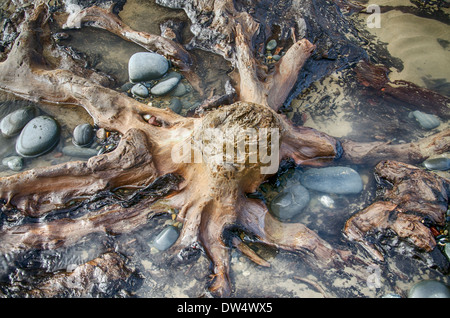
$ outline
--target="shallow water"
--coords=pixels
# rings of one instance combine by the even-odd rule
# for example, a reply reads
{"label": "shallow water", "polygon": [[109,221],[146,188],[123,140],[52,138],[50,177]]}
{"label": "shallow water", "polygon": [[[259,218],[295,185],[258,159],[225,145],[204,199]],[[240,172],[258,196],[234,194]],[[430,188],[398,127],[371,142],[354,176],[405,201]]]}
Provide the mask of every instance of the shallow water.
{"label": "shallow water", "polygon": [[[437,279],[450,285],[450,278],[427,264],[428,260],[402,242],[391,242],[385,246],[386,262],[351,266],[341,269],[332,269],[324,273],[303,262],[299,255],[255,244],[251,246],[271,264],[270,268],[258,266],[234,248],[231,254],[231,276],[235,297],[378,297],[393,293],[405,296],[414,283],[427,279]],[[13,282],[23,286],[40,289],[39,282],[33,281],[33,277],[74,270],[78,266],[109,251],[121,253],[129,259],[129,268],[139,274],[136,282],[128,282],[119,288],[123,293],[117,291],[93,292],[89,296],[110,296],[123,295],[142,297],[207,297],[206,287],[211,264],[205,254],[200,252],[183,262],[151,248],[151,241],[164,227],[173,222],[170,216],[157,216],[133,233],[118,236],[103,234],[90,236],[70,248],[21,254],[18,250],[0,256],[0,282]],[[333,74],[312,85],[310,89],[292,100],[291,110],[286,113],[294,122],[315,128],[336,137],[346,137],[356,140],[380,140],[404,142],[445,129],[450,123],[444,122],[434,131],[424,131],[415,121],[408,117],[408,110],[392,111],[392,106],[371,96],[360,96],[354,88],[355,83],[350,72],[344,70]],[[390,78],[407,80],[423,87],[439,86],[436,90],[444,94],[449,81],[449,48],[442,44],[450,41],[448,24],[398,11],[394,9],[382,14],[382,28],[369,30],[365,24],[365,15],[358,16],[361,28],[372,34],[371,45],[385,45],[390,54],[402,61],[403,69],[393,69]],[[320,200],[324,194],[312,191],[309,205],[294,221],[303,223],[333,245],[356,252],[368,262],[367,256],[356,246],[346,241],[341,232],[345,222],[352,214],[367,206],[375,198],[376,186],[372,166],[352,166],[362,177],[364,188],[361,193],[352,195],[327,195],[334,201],[333,206],[325,206]],[[90,57],[94,67],[117,78],[116,89],[128,81],[127,64],[129,56],[143,49],[104,31],[87,28],[68,32],[72,38],[65,43]],[[36,105],[45,113],[55,117],[62,126],[62,139],[54,150],[38,158],[26,160],[25,169],[60,163],[76,159],[62,155],[61,150],[64,145],[71,143],[71,131],[80,122],[93,122],[87,113],[79,108],[54,108],[42,105]],[[129,0],[119,16],[136,30],[159,34],[159,23],[168,18],[176,18],[187,21],[184,12],[158,7],[153,1]],[[216,85],[219,93],[226,80],[230,66],[221,58],[208,53],[197,52],[202,58],[205,76],[211,85]],[[290,167],[261,186],[260,191],[268,203],[301,168]],[[3,96],[0,117],[22,106],[22,102],[11,102],[11,96]],[[14,138],[0,140],[2,158],[14,154]],[[2,285],[1,292],[8,296],[25,296],[27,287],[20,290]],[[192,90],[183,101],[185,111],[200,101]],[[168,106],[168,98],[142,100],[158,107]],[[378,1],[381,6],[412,6],[404,1]],[[0,177],[15,173],[2,166]],[[186,28],[182,38],[186,44],[189,39],[190,33]],[[91,45],[94,38],[96,45]]]}
{"label": "shallow water", "polygon": [[393,69],[389,77],[392,81],[397,80],[404,80],[412,82],[422,87],[432,89],[446,96],[450,96],[450,45],[450,35],[448,23],[448,19],[449,9],[442,8],[443,12],[447,14],[447,19],[446,23],[439,21],[436,14],[434,19],[427,16],[418,16],[411,13],[406,9],[396,10],[395,8],[401,6],[405,8],[414,8],[416,7],[407,1],[389,0],[378,1],[372,0],[368,4],[376,4],[383,7],[390,7],[394,9],[381,13],[381,28],[368,28],[369,31],[376,36],[378,40],[387,44],[387,48],[392,56],[400,59],[403,65],[403,69]]}

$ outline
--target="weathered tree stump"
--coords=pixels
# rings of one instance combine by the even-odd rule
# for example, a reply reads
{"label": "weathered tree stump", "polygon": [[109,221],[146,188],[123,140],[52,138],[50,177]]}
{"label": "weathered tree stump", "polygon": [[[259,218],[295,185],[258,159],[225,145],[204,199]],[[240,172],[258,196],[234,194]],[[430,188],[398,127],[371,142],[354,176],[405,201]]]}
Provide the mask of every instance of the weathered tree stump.
{"label": "weathered tree stump", "polygon": [[[293,42],[282,59],[270,70],[258,59],[258,47],[264,40],[265,25],[229,0],[204,1],[192,10],[212,13],[208,29],[217,36],[214,50],[230,60],[236,69],[233,80],[237,102],[204,113],[198,118],[182,117],[170,111],[147,106],[107,87],[108,78],[80,66],[52,42],[49,22],[52,15],[44,2],[39,1],[26,9],[24,21],[20,25],[19,35],[7,57],[0,65],[0,89],[25,99],[53,105],[76,105],[84,108],[92,117],[97,126],[119,132],[122,136],[119,146],[113,152],[93,157],[86,162],[78,161],[46,168],[35,169],[0,179],[0,196],[3,212],[14,211],[25,216],[40,217],[56,209],[64,208],[75,198],[108,194],[113,197],[115,188],[133,185],[146,189],[129,199],[120,198],[110,204],[75,219],[63,218],[41,223],[27,223],[0,230],[1,251],[16,249],[49,249],[72,244],[85,235],[98,232],[123,233],[135,229],[146,222],[149,206],[162,197],[164,204],[155,205],[151,212],[168,212],[170,208],[179,209],[177,220],[183,224],[180,237],[169,252],[176,253],[200,242],[213,264],[213,279],[210,289],[217,296],[229,296],[232,290],[229,275],[229,246],[223,235],[225,228],[237,227],[264,243],[301,254],[322,266],[332,266],[349,261],[351,253],[334,248],[302,224],[282,223],[270,215],[263,201],[247,198],[269,175],[275,173],[281,160],[291,158],[301,165],[322,165],[342,157],[355,162],[387,158],[421,160],[432,154],[449,150],[450,131],[445,131],[436,136],[404,145],[392,145],[377,143],[360,144],[334,138],[311,128],[296,127],[285,117],[277,112],[296,83],[300,70],[315,48],[307,39],[296,40],[295,20],[291,26]],[[132,30],[110,11],[96,7],[90,7],[80,11],[59,15],[56,20],[67,27],[80,26],[84,23],[105,29],[126,39],[171,58],[199,92],[204,91],[195,72],[194,61],[183,47],[169,39]],[[270,131],[271,155],[278,154],[270,162],[251,146],[243,161],[217,161],[221,149],[237,149],[243,130]],[[233,243],[260,264],[268,265],[236,238]],[[221,140],[204,134],[208,128],[237,138]],[[200,161],[194,161],[190,151],[204,153]],[[153,124],[143,120],[144,115],[153,116]],[[197,140],[206,141],[199,150],[195,148]],[[267,173],[261,172],[271,164],[276,166]],[[183,153],[183,145],[195,147]],[[349,224],[359,225],[356,216]],[[171,160],[174,153],[179,154],[178,160]]]}

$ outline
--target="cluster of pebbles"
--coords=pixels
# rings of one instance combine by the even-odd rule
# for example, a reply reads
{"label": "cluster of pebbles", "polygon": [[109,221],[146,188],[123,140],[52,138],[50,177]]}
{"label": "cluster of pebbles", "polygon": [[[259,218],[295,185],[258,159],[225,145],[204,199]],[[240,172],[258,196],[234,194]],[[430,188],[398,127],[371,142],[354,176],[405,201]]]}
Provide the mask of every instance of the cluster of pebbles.
{"label": "cluster of pebbles", "polygon": [[[270,201],[269,209],[272,214],[282,221],[288,222],[301,214],[310,203],[312,196],[318,196],[318,201],[327,208],[335,208],[333,196],[348,195],[355,195],[360,193],[363,189],[364,185],[363,180],[358,172],[350,167],[340,166],[332,166],[321,168],[310,168],[305,171],[295,170],[292,176],[288,177],[281,189]],[[271,191],[262,187],[263,192]]]}
{"label": "cluster of pebbles", "polygon": [[[64,140],[64,133],[59,122],[54,118],[43,113],[36,106],[26,106],[12,111],[1,119],[0,124],[1,137],[4,141],[6,150],[2,152],[2,165],[10,170],[17,172],[23,170],[26,162],[30,163],[34,159],[42,156],[53,151],[55,158],[63,156],[73,157],[79,159],[86,159],[108,150],[113,147],[105,141],[110,133],[106,132],[102,129],[94,129],[91,124],[87,123],[80,124],[71,132],[69,137]],[[11,145],[11,149],[7,149],[7,145]]]}
{"label": "cluster of pebbles", "polygon": [[0,123],[0,129],[2,136],[7,139],[15,139],[15,153],[10,153],[2,159],[2,164],[10,169],[14,171],[19,171],[23,169],[24,165],[24,158],[34,158],[42,155],[50,151],[58,144],[60,137],[60,126],[52,117],[44,115],[39,115],[39,110],[33,106],[28,106],[13,111],[5,116]]}
{"label": "cluster of pebbles", "polygon": [[282,47],[279,47],[277,41],[274,39],[272,39],[266,43],[265,52],[264,59],[265,57],[265,63],[270,65],[271,64],[278,62],[284,54],[284,52],[282,52]]}
{"label": "cluster of pebbles", "polygon": [[183,76],[171,67],[171,62],[161,55],[153,52],[139,52],[132,55],[129,60],[128,64],[129,82],[124,84],[120,89],[128,94],[132,97],[151,106],[162,108],[169,108],[176,113],[183,115],[187,113],[189,109],[197,107],[200,103],[195,95],[195,92]]}

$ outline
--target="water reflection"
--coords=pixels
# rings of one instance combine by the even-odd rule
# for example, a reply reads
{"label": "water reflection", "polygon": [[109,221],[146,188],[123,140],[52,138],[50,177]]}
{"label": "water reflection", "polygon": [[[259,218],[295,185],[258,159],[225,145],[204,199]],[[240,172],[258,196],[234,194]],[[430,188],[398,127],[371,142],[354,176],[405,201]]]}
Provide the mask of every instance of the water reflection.
{"label": "water reflection", "polygon": [[[392,56],[401,59],[402,68],[393,68],[390,76],[390,80],[403,80],[410,81],[422,87],[428,88],[450,97],[450,74],[448,66],[450,62],[449,46],[450,40],[450,33],[448,27],[449,8],[442,7],[438,10],[434,9],[434,14],[426,14],[427,10],[421,10],[408,1],[390,0],[372,0],[367,3],[381,6],[384,9],[380,18],[382,27],[368,29],[369,32],[376,36],[377,40],[386,45],[389,52]],[[447,14],[447,18],[440,21]]]}

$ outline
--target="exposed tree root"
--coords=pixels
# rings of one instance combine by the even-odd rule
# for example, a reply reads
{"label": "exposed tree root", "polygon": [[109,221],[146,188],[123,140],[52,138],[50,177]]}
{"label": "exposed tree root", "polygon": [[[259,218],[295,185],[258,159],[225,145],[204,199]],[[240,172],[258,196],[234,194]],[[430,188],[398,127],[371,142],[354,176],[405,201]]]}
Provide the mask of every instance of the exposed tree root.
{"label": "exposed tree root", "polygon": [[429,227],[434,226],[443,226],[445,222],[445,214],[447,210],[449,193],[448,194],[449,181],[431,172],[406,164],[394,161],[382,161],[375,168],[378,177],[382,183],[388,183],[382,196],[373,204],[351,217],[346,223],[344,232],[348,239],[359,242],[375,259],[384,260],[382,252],[365,237],[391,229],[400,237],[409,241],[419,249],[429,252],[435,248],[436,244],[434,236]]}
{"label": "exposed tree root", "polygon": [[450,151],[450,129],[446,129],[441,132],[419,140],[402,144],[392,144],[388,142],[354,142],[350,140],[342,140],[343,155],[343,159],[356,163],[376,164],[381,160],[388,158],[392,160],[398,160],[413,163],[418,163],[422,162],[431,156],[444,153]]}
{"label": "exposed tree root", "polygon": [[[232,61],[238,72],[235,83],[238,102],[205,112],[200,118],[184,118],[170,111],[147,106],[106,87],[107,78],[79,66],[51,42],[48,20],[50,15],[44,2],[38,2],[29,11],[8,58],[0,64],[0,89],[29,100],[56,105],[78,105],[86,109],[99,127],[121,132],[122,139],[117,149],[110,153],[96,156],[85,162],[75,162],[23,172],[0,180],[0,195],[4,212],[13,210],[25,216],[42,217],[55,210],[64,208],[71,202],[81,197],[114,193],[114,189],[131,185],[142,187],[146,191],[138,191],[124,203],[120,197],[77,218],[61,218],[42,223],[26,223],[0,231],[1,251],[36,248],[49,249],[72,244],[84,236],[96,232],[123,233],[135,229],[146,222],[148,214],[173,208],[178,209],[177,220],[183,224],[179,239],[171,249],[173,254],[199,241],[213,264],[213,279],[210,289],[215,295],[226,296],[231,294],[229,243],[223,236],[224,230],[230,227],[240,228],[261,242],[283,249],[299,253],[316,266],[330,267],[341,266],[351,259],[351,253],[334,248],[302,224],[282,223],[270,215],[263,201],[247,198],[246,194],[254,192],[267,176],[276,172],[281,159],[293,158],[298,165],[322,165],[342,156],[355,162],[391,157],[421,160],[432,153],[448,150],[448,131],[411,145],[357,144],[348,141],[340,142],[334,138],[310,128],[295,127],[283,116],[277,112],[297,80],[299,71],[315,47],[307,40],[296,41],[272,70],[268,71],[256,57],[255,32],[263,27],[246,12],[238,11],[231,0],[220,0],[202,4],[216,14],[211,26],[223,34],[226,45],[214,48]],[[110,31],[147,49],[156,50],[173,59],[195,87],[202,90],[194,72],[189,53],[176,43],[165,38],[131,30],[112,13],[92,6],[72,16],[59,17],[61,24],[65,18],[68,27],[87,23]],[[249,129],[258,132],[270,132],[267,146],[272,149],[264,158],[260,149],[249,146],[242,160],[224,160],[223,149],[231,149],[233,156],[240,142],[247,142],[245,131]],[[348,223],[349,238],[362,241],[361,233],[366,233],[372,223],[362,230],[358,227],[365,217],[354,217]],[[242,245],[243,252],[265,267],[269,264]],[[383,216],[400,204],[391,202],[387,210],[381,208]],[[145,121],[142,115],[152,115],[155,120],[153,124]],[[217,138],[218,133],[234,138]],[[354,227],[360,231],[355,234],[349,230]]]}

